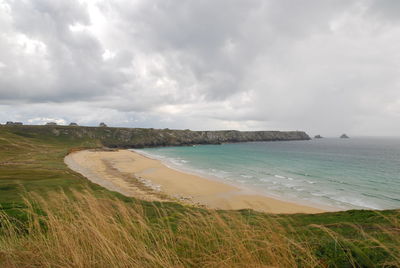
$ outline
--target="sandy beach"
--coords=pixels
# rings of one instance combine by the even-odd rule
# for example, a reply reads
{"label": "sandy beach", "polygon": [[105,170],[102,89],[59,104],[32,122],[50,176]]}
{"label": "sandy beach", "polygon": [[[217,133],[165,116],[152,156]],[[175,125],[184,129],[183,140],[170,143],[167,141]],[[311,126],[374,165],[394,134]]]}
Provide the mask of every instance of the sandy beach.
{"label": "sandy beach", "polygon": [[138,153],[127,150],[106,151],[90,150],[85,150],[69,154],[65,159],[65,163],[73,170],[80,173],[93,182],[113,191],[117,191],[124,195],[150,201],[178,201],[190,204],[201,205],[215,209],[239,209],[250,208],[259,211],[274,213],[318,213],[324,210],[294,203],[282,201],[255,193],[243,190],[237,187],[214,180],[175,170],[168,167],[158,160],[151,159]]}

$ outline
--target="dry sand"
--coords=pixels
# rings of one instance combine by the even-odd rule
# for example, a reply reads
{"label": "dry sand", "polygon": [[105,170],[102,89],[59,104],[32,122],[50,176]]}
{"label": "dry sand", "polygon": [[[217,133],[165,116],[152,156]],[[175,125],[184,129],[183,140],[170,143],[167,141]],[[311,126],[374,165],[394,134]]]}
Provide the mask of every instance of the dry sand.
{"label": "dry sand", "polygon": [[187,203],[203,205],[210,208],[219,209],[240,209],[249,208],[260,211],[275,213],[318,213],[324,211],[320,209],[279,200],[240,189],[234,186],[217,181],[186,173],[169,168],[160,161],[149,158],[138,153],[127,150],[107,151],[86,150],[69,154],[65,159],[65,163],[72,169],[80,173],[93,182],[98,184],[110,190],[119,192],[125,195],[151,201],[164,201],[179,200]]}

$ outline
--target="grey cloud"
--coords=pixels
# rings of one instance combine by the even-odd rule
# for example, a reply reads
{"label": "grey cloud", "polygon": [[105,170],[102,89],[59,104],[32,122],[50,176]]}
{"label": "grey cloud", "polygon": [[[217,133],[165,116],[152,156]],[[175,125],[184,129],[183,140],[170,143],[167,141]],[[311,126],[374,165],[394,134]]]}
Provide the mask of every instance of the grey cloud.
{"label": "grey cloud", "polygon": [[[4,33],[0,37],[0,97],[1,111],[19,120],[41,120],[46,117],[95,125],[99,119],[126,126],[179,127],[185,128],[302,129],[327,135],[340,132],[399,134],[400,129],[382,122],[400,118],[399,70],[400,54],[397,45],[400,41],[400,25],[395,15],[399,8],[398,1],[346,0],[292,2],[288,0],[213,1],[127,0],[70,1],[37,0],[33,1],[6,1],[8,8],[0,9],[0,29]],[[373,125],[364,124],[369,117]]]}
{"label": "grey cloud", "polygon": [[55,37],[59,35],[58,37],[62,38],[62,35],[69,31],[68,26],[76,23],[89,24],[89,15],[85,6],[77,1],[63,1],[35,0],[33,1],[7,1],[11,6],[11,8],[16,28],[21,31],[36,36],[41,37],[45,36],[46,38],[50,36]]}
{"label": "grey cloud", "polygon": [[[106,93],[110,88],[123,81],[123,76],[116,71],[111,70],[104,64],[102,59],[103,49],[97,38],[87,31],[72,32],[69,27],[79,23],[84,25],[89,23],[89,19],[86,6],[80,5],[75,1],[55,1],[43,0],[31,2],[17,1],[10,2],[13,31],[9,32],[10,39],[15,38],[24,39],[24,47],[34,44],[39,48],[27,54],[22,48],[13,55],[3,55],[7,63],[7,70],[3,71],[4,79],[0,80],[1,86],[5,89],[0,92],[0,96],[4,99],[9,98],[19,98],[34,102],[49,101],[63,101],[89,99]],[[13,51],[14,43],[9,43],[6,51]],[[19,70],[23,75],[16,75],[14,70]]]}
{"label": "grey cloud", "polygon": [[368,12],[375,15],[379,17],[378,19],[385,20],[399,20],[400,4],[400,2],[395,0],[386,0],[382,1],[376,0],[371,0],[370,5],[368,5]]}

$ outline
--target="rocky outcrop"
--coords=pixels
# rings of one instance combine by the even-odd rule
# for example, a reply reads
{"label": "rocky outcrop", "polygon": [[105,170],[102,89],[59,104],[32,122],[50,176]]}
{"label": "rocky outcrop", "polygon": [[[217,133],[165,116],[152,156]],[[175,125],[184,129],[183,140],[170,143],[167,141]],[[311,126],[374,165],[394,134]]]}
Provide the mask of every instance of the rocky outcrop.
{"label": "rocky outcrop", "polygon": [[53,126],[49,127],[39,126],[9,126],[14,131],[26,136],[44,136],[48,135],[55,136],[65,136],[70,139],[95,139],[105,146],[112,148],[136,148],[166,146],[176,146],[200,144],[214,144],[240,142],[267,141],[309,140],[310,138],[305,132],[299,131],[237,131],[233,130],[217,131],[199,131],[181,130],[159,129],[129,128],[91,127],[85,127]]}
{"label": "rocky outcrop", "polygon": [[314,139],[319,139],[324,138],[320,135],[316,135],[315,134]]}
{"label": "rocky outcrop", "polygon": [[342,134],[340,137],[340,138],[345,139],[346,139],[350,137],[345,134]]}
{"label": "rocky outcrop", "polygon": [[23,123],[21,122],[16,122],[8,121],[7,120],[6,125],[23,125]]}

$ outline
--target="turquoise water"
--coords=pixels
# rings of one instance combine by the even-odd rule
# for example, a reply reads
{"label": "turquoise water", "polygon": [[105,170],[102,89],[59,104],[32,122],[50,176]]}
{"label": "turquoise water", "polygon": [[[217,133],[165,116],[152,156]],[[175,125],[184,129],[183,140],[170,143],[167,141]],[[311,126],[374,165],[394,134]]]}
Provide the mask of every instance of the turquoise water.
{"label": "turquoise water", "polygon": [[304,141],[272,142],[260,142],[214,145],[202,145],[190,147],[169,147],[145,149],[140,151],[162,160],[173,167],[216,178],[229,183],[256,190],[260,193],[286,200],[292,200],[307,204],[332,207],[338,209],[366,208],[375,209],[389,209],[400,208],[400,139],[382,138],[356,138],[346,139],[327,138],[318,140]]}

